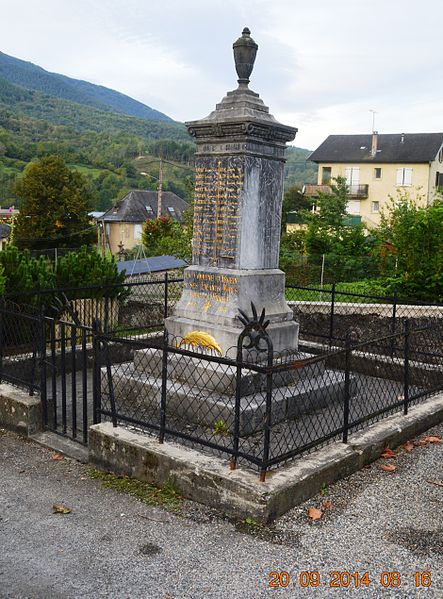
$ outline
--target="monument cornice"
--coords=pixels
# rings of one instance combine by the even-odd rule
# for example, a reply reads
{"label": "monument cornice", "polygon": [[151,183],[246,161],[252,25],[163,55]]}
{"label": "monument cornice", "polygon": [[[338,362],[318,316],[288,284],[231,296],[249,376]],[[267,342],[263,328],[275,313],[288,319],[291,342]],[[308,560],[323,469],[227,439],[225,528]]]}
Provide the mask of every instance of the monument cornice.
{"label": "monument cornice", "polygon": [[276,122],[274,123],[252,119],[248,120],[238,120],[234,119],[230,121],[226,120],[222,122],[195,121],[187,122],[186,125],[191,136],[195,138],[197,142],[207,142],[221,140],[233,139],[246,141],[249,139],[258,139],[273,143],[280,143],[284,144],[294,139],[297,132],[296,128],[283,125]]}

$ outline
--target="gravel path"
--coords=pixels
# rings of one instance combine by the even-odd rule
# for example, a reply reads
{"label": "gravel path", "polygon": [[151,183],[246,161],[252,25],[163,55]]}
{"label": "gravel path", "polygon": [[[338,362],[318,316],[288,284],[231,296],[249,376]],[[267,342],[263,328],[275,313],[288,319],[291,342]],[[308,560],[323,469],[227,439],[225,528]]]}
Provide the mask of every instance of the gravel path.
{"label": "gravel path", "polygon": [[[87,467],[69,459],[54,462],[51,451],[0,429],[0,597],[11,599],[93,598],[164,599],[257,599],[264,597],[290,597],[443,598],[443,487],[427,481],[443,481],[443,443],[417,447],[409,454],[403,451],[392,462],[397,464],[397,470],[390,474],[379,469],[380,461],[325,490],[325,495],[316,497],[291,511],[270,528],[250,527],[248,532],[201,506],[185,501],[179,515],[144,504],[135,498],[101,487],[101,483],[87,476]],[[330,588],[332,571],[369,574],[369,585],[355,589],[355,575],[349,588]],[[289,571],[291,579],[288,588],[273,589],[269,587],[269,571]],[[326,499],[333,503],[319,522],[309,523],[306,509],[320,506]],[[320,587],[300,588],[300,572],[320,572]],[[401,573],[401,586],[383,588],[379,578],[383,571]],[[431,572],[431,587],[415,588],[414,572]],[[73,511],[67,515],[52,514],[53,503],[65,503]],[[428,433],[443,436],[443,424]],[[342,573],[341,582],[347,583],[347,575]]]}

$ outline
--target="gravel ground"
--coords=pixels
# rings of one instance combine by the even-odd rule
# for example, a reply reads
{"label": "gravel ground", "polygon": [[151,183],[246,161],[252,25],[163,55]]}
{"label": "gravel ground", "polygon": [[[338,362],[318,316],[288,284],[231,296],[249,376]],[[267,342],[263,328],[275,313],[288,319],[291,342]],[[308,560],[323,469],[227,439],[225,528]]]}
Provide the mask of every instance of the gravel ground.
{"label": "gravel ground", "polygon": [[[136,599],[253,599],[265,597],[290,597],[443,598],[443,487],[429,482],[443,480],[443,444],[431,444],[414,448],[411,454],[401,451],[395,461],[398,470],[390,474],[379,469],[381,460],[325,490],[324,496],[319,496],[292,510],[269,528],[240,525],[223,519],[207,508],[185,501],[179,514],[145,504],[134,498],[105,488],[87,475],[88,467],[69,459],[54,461],[49,450],[0,430],[0,598],[64,599],[106,597]],[[356,589],[353,578],[349,588],[330,588],[334,572],[369,573],[370,584]],[[269,588],[269,573],[276,570],[289,572],[291,582],[287,588]],[[306,514],[309,507],[319,507],[325,499],[332,502],[320,522],[310,523]],[[300,588],[300,572],[320,572],[320,587]],[[400,572],[401,586],[383,588],[380,582],[381,572]],[[414,572],[431,572],[431,587],[415,588]],[[73,511],[66,515],[52,514],[53,503],[64,503]],[[443,424],[427,433],[443,436]]]}

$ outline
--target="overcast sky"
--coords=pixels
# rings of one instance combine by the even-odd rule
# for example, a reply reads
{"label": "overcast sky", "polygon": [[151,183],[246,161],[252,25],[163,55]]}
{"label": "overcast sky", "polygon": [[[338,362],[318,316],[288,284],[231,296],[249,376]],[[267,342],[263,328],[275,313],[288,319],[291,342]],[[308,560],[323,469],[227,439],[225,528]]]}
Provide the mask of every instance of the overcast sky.
{"label": "overcast sky", "polygon": [[372,131],[372,110],[376,111],[376,128],[381,133],[443,131],[443,77],[442,44],[443,0],[213,0],[0,0],[0,50],[49,70],[109,87],[127,94],[181,121],[206,117],[227,91],[237,87],[231,45],[247,25],[259,47],[250,87],[260,95],[277,119],[299,129],[294,145],[314,149],[329,134],[363,133]]}

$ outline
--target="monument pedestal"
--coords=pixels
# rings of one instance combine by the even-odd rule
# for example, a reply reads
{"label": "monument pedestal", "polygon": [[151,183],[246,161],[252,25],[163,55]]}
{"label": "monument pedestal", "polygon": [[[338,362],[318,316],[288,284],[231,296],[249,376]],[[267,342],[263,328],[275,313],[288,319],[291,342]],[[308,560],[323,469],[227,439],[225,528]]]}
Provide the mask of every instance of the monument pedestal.
{"label": "monument pedestal", "polygon": [[181,298],[174,310],[174,315],[165,321],[168,333],[179,341],[189,333],[197,330],[206,332],[213,336],[225,354],[229,349],[237,346],[237,341],[243,327],[238,317],[240,309],[246,313],[251,313],[251,302],[261,310],[265,309],[266,319],[271,321],[266,331],[272,338],[274,351],[295,350],[298,346],[298,323],[293,321],[293,315],[284,298],[284,273],[277,269],[244,270],[191,266],[184,272],[184,290]]}

